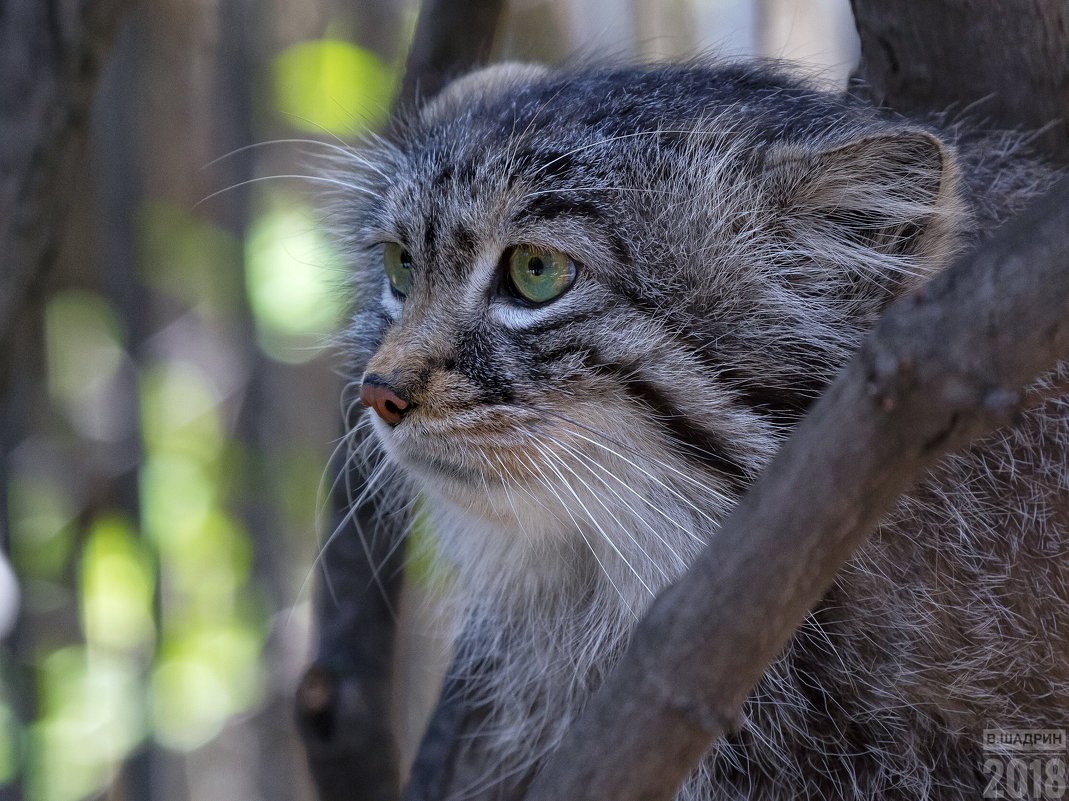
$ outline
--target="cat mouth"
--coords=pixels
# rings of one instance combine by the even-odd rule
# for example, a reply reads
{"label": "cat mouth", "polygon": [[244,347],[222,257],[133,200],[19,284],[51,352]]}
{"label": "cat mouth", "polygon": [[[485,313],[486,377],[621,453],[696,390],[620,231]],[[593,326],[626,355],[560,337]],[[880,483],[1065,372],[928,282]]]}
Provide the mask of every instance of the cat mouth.
{"label": "cat mouth", "polygon": [[405,467],[416,471],[431,481],[444,481],[486,487],[493,484],[526,485],[535,481],[541,473],[532,443],[530,415],[511,410],[499,410],[493,414],[485,413],[437,418],[426,415],[412,415],[399,425],[389,426],[372,415],[372,425],[388,456]]}

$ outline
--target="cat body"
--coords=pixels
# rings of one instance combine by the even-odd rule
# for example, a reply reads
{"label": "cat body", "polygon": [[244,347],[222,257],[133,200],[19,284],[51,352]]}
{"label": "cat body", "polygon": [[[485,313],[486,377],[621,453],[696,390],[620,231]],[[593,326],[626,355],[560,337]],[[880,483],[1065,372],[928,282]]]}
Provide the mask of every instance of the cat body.
{"label": "cat body", "polygon": [[[918,286],[1054,181],[1052,172],[1018,154],[1014,138],[903,120],[846,97],[820,93],[760,65],[688,65],[553,71],[509,64],[462,78],[398,126],[389,138],[341,167],[336,179],[352,189],[338,207],[345,244],[354,255],[358,309],[346,343],[368,412],[360,419],[386,460],[372,482],[404,506],[418,491],[464,622],[453,677],[476,676],[465,704],[485,710],[485,721],[470,737],[481,768],[454,776],[442,797],[480,799],[515,797],[610,668],[651,597],[686,568],[891,299]],[[768,672],[746,706],[744,728],[714,746],[679,799],[975,799],[986,783],[980,742],[985,729],[1069,729],[1069,419],[1064,368],[1047,376],[1017,424],[946,460],[893,509]]]}

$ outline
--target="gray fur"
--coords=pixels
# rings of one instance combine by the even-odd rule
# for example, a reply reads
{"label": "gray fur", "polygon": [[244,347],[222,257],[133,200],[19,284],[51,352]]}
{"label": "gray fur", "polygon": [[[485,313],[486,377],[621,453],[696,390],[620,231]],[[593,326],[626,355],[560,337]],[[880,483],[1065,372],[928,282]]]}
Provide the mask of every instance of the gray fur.
{"label": "gray fur", "polygon": [[[1020,154],[1016,138],[884,115],[851,99],[818,93],[763,67],[691,65],[555,72],[512,65],[466,77],[359,157],[343,160],[333,177],[350,188],[335,210],[354,265],[358,309],[347,342],[355,379],[368,370],[384,377],[417,408],[394,429],[368,413],[362,419],[388,460],[376,482],[406,497],[422,491],[443,560],[453,566],[472,659],[496,665],[485,698],[494,715],[479,736],[490,758],[480,779],[455,790],[453,798],[492,798],[527,777],[602,679],[650,598],[685,567],[891,299],[915,287],[1052,182],[1053,173]],[[1069,401],[1065,368],[1051,374],[1018,424],[947,460],[894,509],[770,670],[747,706],[744,730],[716,744],[680,799],[976,799],[983,786],[979,737],[984,728],[1069,728]],[[520,243],[562,250],[579,265],[576,284],[556,301],[534,309],[515,302],[501,284],[503,251]],[[415,286],[403,302],[391,293],[382,272],[380,242],[407,247],[415,264]]]}

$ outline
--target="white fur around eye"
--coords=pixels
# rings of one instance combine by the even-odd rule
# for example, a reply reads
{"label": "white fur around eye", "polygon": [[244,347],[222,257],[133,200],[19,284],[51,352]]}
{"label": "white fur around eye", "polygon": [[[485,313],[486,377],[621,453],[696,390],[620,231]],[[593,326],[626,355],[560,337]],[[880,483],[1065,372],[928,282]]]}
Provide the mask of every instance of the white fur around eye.
{"label": "white fur around eye", "polygon": [[[579,281],[568,289],[556,299],[540,306],[527,306],[516,300],[507,297],[499,296],[492,299],[489,306],[489,315],[497,323],[505,328],[513,330],[522,330],[528,327],[565,319],[576,314],[580,310],[591,302],[590,284]],[[483,284],[480,291],[485,292],[498,281],[497,274],[497,263],[488,263],[488,267],[478,279]]]}
{"label": "white fur around eye", "polygon": [[402,302],[395,294],[390,287],[388,279],[384,277],[382,283],[382,304],[385,311],[391,318],[396,319],[401,316],[402,308]]}
{"label": "white fur around eye", "polygon": [[556,300],[542,306],[528,307],[503,299],[495,299],[490,306],[490,314],[497,323],[506,328],[514,330],[521,330],[528,327],[566,318],[576,313],[583,304],[582,294],[569,292]]}

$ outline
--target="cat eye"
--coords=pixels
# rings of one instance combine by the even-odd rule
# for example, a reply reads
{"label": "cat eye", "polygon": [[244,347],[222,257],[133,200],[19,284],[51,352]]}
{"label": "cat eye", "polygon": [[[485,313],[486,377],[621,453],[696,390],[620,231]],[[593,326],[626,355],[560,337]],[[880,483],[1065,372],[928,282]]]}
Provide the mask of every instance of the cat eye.
{"label": "cat eye", "polygon": [[403,297],[408,295],[411,290],[413,282],[413,262],[409,253],[401,245],[387,242],[383,244],[383,258],[384,270],[394,292]]}
{"label": "cat eye", "polygon": [[572,259],[560,251],[539,249],[525,246],[516,246],[507,253],[508,282],[511,289],[519,298],[530,303],[541,304],[554,300],[570,288],[574,282],[576,275],[576,266]]}

